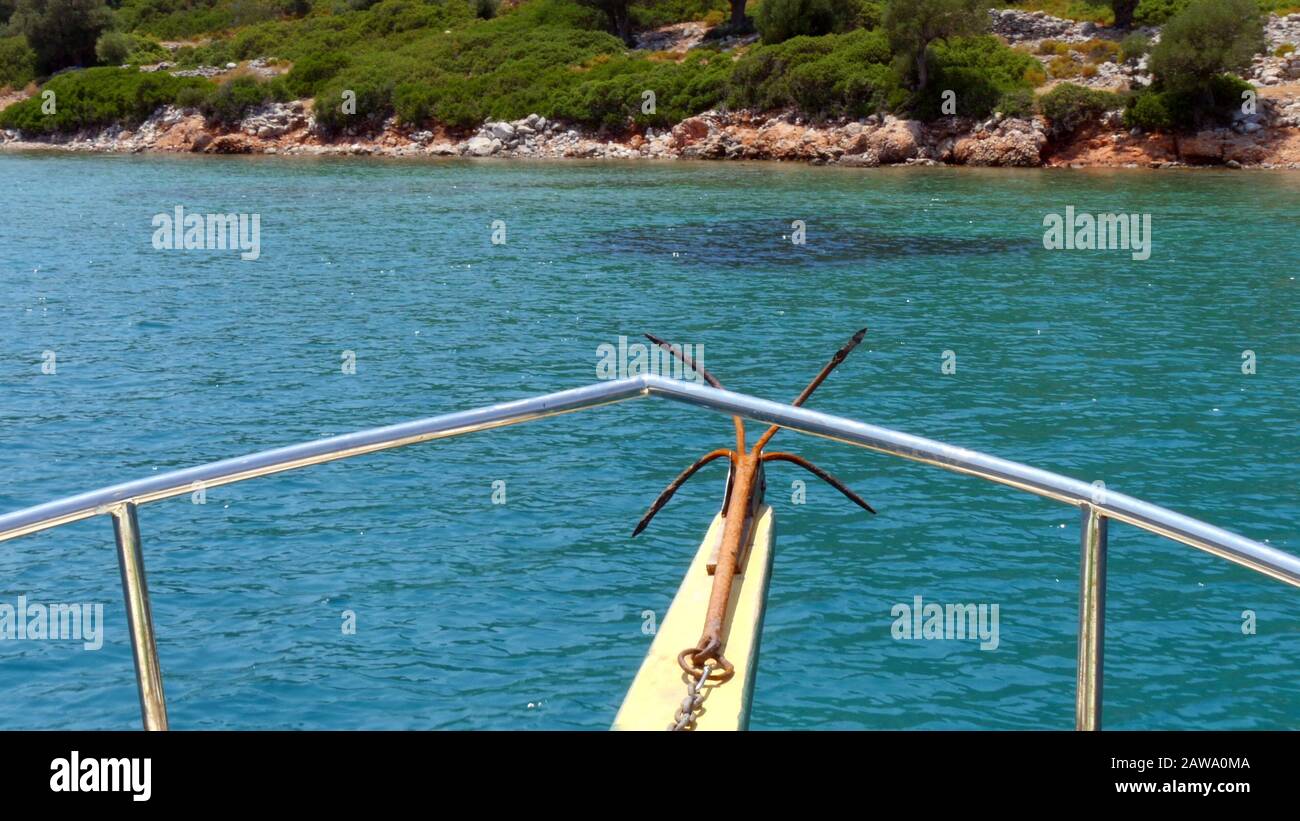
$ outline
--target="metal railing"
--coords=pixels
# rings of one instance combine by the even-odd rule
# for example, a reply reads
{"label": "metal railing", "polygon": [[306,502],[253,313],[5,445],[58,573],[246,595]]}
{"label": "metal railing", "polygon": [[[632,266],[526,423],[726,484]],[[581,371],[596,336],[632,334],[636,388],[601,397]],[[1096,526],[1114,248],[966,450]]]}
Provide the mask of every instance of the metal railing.
{"label": "metal railing", "polygon": [[354,456],[534,420],[645,396],[658,396],[924,463],[984,479],[1081,508],[1082,534],[1076,704],[1076,729],[1092,730],[1100,728],[1108,520],[1114,519],[1204,551],[1300,588],[1300,558],[1173,511],[1074,479],[952,445],[807,409],[657,376],[645,375],[288,446],[111,486],[0,516],[0,542],[99,515],[111,515],[114,526],[144,726],[147,730],[167,729],[166,707],[151,615],[137,515],[139,505],[204,489]]}

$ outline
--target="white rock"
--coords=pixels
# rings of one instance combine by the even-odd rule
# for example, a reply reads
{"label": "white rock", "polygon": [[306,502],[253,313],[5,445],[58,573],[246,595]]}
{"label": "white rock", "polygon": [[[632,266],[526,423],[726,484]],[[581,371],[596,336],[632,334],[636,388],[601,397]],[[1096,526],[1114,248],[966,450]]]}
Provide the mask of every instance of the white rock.
{"label": "white rock", "polygon": [[470,155],[479,157],[490,156],[501,150],[502,144],[500,140],[494,138],[483,136],[476,136],[465,143],[464,148],[465,153]]}

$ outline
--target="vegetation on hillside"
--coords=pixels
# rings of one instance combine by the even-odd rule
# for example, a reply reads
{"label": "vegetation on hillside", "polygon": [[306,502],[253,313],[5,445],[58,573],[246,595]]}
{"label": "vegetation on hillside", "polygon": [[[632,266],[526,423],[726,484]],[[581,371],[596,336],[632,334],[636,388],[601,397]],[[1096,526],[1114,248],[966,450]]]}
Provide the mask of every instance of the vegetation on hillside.
{"label": "vegetation on hillside", "polygon": [[[943,104],[951,97],[960,116],[1064,111],[1072,129],[1093,117],[1098,106],[1120,107],[1124,100],[1066,91],[1037,103],[1032,90],[1045,79],[1039,60],[987,34],[987,3],[971,0],[559,0],[124,0],[113,10],[102,0],[0,0],[0,86],[20,86],[71,67],[86,66],[46,80],[58,101],[57,114],[44,114],[39,95],[0,111],[0,126],[43,134],[114,123],[133,126],[159,106],[172,103],[199,109],[213,122],[236,123],[249,110],[271,100],[314,97],[317,121],[328,131],[376,128],[391,116],[412,127],[436,123],[469,129],[489,120],[521,118],[531,113],[590,127],[666,126],[713,107],[794,108],[811,117],[861,116],[884,111],[931,119],[954,112]],[[1142,0],[1131,10],[1136,16],[1176,7],[1164,37],[1150,57],[1158,84],[1126,102],[1132,123],[1150,128],[1184,126],[1220,109],[1236,87],[1222,75],[1247,63],[1258,34],[1257,6],[1272,0]],[[715,34],[730,35],[756,24],[760,42],[724,52],[713,38],[684,55],[628,49],[627,41],[637,28],[701,18],[717,24]],[[190,68],[268,58],[290,69],[270,80],[239,72],[219,83],[133,68],[166,58]],[[1071,4],[1120,12],[1123,2],[1073,0]],[[1149,47],[1135,40],[1122,46],[1125,53]],[[1121,47],[1097,40],[1111,50],[1097,59],[1113,57]],[[165,49],[160,38],[188,38]]]}
{"label": "vegetation on hillside", "polygon": [[[1084,20],[1126,28],[1130,25],[1145,26],[1155,26],[1162,25],[1187,7],[1192,0],[1011,0],[1001,5],[1026,11],[1043,11],[1054,16],[1077,20]],[[1254,0],[1260,12],[1286,14],[1300,11],[1300,3],[1295,0]]]}
{"label": "vegetation on hillside", "polygon": [[1193,0],[1164,26],[1160,42],[1151,50],[1149,59],[1154,81],[1151,88],[1131,98],[1126,115],[1128,124],[1150,129],[1191,128],[1209,119],[1223,118],[1242,104],[1243,94],[1252,87],[1232,74],[1249,66],[1253,55],[1264,48],[1263,23],[1255,0]]}
{"label": "vegetation on hillside", "polygon": [[48,82],[44,88],[54,92],[57,103],[49,113],[44,112],[42,98],[35,97],[9,107],[0,113],[4,127],[15,128],[34,134],[75,131],[84,128],[122,122],[139,122],[159,107],[174,102],[185,89],[210,86],[210,82],[195,78],[178,78],[162,72],[143,73],[130,69],[99,67],[59,75]]}

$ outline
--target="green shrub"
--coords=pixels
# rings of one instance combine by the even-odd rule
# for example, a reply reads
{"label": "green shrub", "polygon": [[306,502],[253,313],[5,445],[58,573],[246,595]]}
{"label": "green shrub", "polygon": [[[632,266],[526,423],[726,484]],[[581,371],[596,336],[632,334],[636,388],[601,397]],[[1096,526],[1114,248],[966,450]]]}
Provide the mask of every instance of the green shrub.
{"label": "green shrub", "polygon": [[199,87],[187,87],[179,90],[174,101],[177,106],[188,109],[202,109],[215,89]]}
{"label": "green shrub", "polygon": [[846,32],[860,24],[861,6],[856,0],[764,0],[758,9],[755,22],[765,44],[780,43],[798,36],[818,36],[836,32]]}
{"label": "green shrub", "polygon": [[393,93],[393,103],[395,112],[400,122],[407,125],[418,125],[430,119],[434,113],[437,97],[435,89],[423,83],[404,83],[396,86]]}
{"label": "green shrub", "polygon": [[141,36],[132,35],[132,48],[127,58],[127,62],[133,65],[138,65],[154,63],[169,59],[171,55],[169,51],[158,42]]}
{"label": "green shrub", "polygon": [[[682,63],[641,60],[607,60],[592,69],[585,80],[571,90],[558,92],[553,98],[547,115],[584,124],[618,128],[632,122],[642,125],[666,126],[717,105],[724,99],[731,66],[729,59],[706,51],[693,51]],[[647,110],[647,90],[654,93],[654,110]]]}
{"label": "green shrub", "polygon": [[1064,82],[1039,98],[1039,109],[1051,122],[1054,135],[1068,135],[1087,123],[1098,121],[1108,110],[1120,108],[1124,105],[1124,98],[1118,94],[1092,89]]}
{"label": "green shrub", "polygon": [[1130,128],[1135,127],[1150,131],[1170,131],[1180,124],[1175,114],[1177,101],[1175,93],[1147,91],[1134,96],[1130,101],[1124,113],[1124,124]]}
{"label": "green shrub", "polygon": [[200,102],[198,107],[209,122],[228,126],[238,124],[250,110],[273,101],[286,101],[290,96],[282,81],[262,81],[252,75],[239,75],[223,82]]}
{"label": "green shrub", "polygon": [[1134,16],[1134,23],[1145,26],[1157,26],[1162,25],[1185,8],[1191,0],[1140,0]]}
{"label": "green shrub", "polygon": [[838,99],[834,92],[835,87],[843,78],[842,67],[831,59],[799,64],[788,73],[787,80],[791,99],[802,111],[815,115],[831,114],[840,108]]}
{"label": "green shrub", "polygon": [[1039,63],[1031,55],[1006,47],[999,38],[991,35],[954,38],[931,49],[932,79],[928,86],[913,103],[915,113],[926,120],[942,116],[943,91],[955,92],[956,114],[965,117],[984,117],[996,110],[1009,114],[1015,112],[1026,113]]}
{"label": "green shrub", "polygon": [[879,28],[883,23],[885,0],[859,0],[857,26],[871,30]]}
{"label": "green shrub", "polygon": [[630,10],[633,24],[639,29],[652,28],[689,21],[703,21],[707,24],[717,26],[729,18],[729,5],[727,0],[656,0],[656,2],[633,5]]}
{"label": "green shrub", "polygon": [[0,127],[13,128],[32,134],[67,133],[86,128],[112,125],[135,126],[158,108],[175,102],[182,91],[188,88],[211,89],[211,82],[200,78],[180,78],[162,72],[144,73],[137,70],[103,67],[62,74],[50,80],[42,89],[54,91],[55,109],[50,115],[42,113],[42,97],[37,95],[0,111]]}
{"label": "green shrub", "polygon": [[310,2],[306,0],[111,0],[110,4],[118,9],[117,16],[120,27],[125,30],[167,39],[186,39],[207,33],[223,31],[276,19],[286,15],[300,17],[310,12]]}
{"label": "green shrub", "polygon": [[1214,78],[1202,89],[1187,91],[1151,89],[1131,97],[1125,113],[1125,125],[1156,131],[1191,130],[1208,125],[1229,121],[1242,103],[1244,93],[1253,89],[1250,84],[1233,75],[1222,75]]}
{"label": "green shrub", "polygon": [[474,9],[475,15],[478,19],[489,20],[496,16],[499,8],[499,0],[474,0]]}
{"label": "green shrub", "polygon": [[273,55],[278,44],[277,29],[260,25],[241,30],[229,42],[229,52],[235,62]]}
{"label": "green shrub", "polygon": [[96,55],[101,63],[108,65],[118,65],[127,64],[138,65],[158,62],[169,57],[169,52],[157,42],[141,36],[118,31],[107,31],[101,34],[96,44]]}
{"label": "green shrub", "polygon": [[1120,43],[1120,55],[1124,61],[1136,60],[1150,52],[1151,42],[1148,36],[1140,32],[1133,32],[1126,36]]}
{"label": "green shrub", "polygon": [[382,36],[408,31],[432,28],[445,23],[447,19],[441,6],[425,4],[419,0],[384,0],[370,8],[362,28],[368,34]]}
{"label": "green shrub", "polygon": [[95,45],[95,53],[100,62],[107,65],[119,65],[125,63],[131,51],[133,43],[131,35],[116,31],[108,31],[101,34]]}
{"label": "green shrub", "polygon": [[1213,109],[1220,114],[1230,114],[1239,107],[1244,99],[1243,95],[1249,91],[1254,92],[1254,86],[1237,76],[1229,74],[1224,74],[1212,79],[1208,87],[1208,101]]}
{"label": "green shrub", "polygon": [[1003,94],[987,74],[971,67],[960,65],[950,65],[936,71],[929,89],[930,93],[917,108],[917,113],[925,119],[941,116],[944,110],[942,104],[946,92],[952,92],[956,115],[968,117],[983,117],[994,111]]}
{"label": "green shrub", "polygon": [[889,66],[892,57],[883,33],[877,31],[856,30],[846,34],[821,37],[797,37],[775,45],[757,47],[742,57],[736,64],[730,78],[729,100],[733,106],[763,110],[794,106],[813,116],[842,114],[861,116],[900,105],[905,95],[899,75]]}
{"label": "green shrub", "polygon": [[331,134],[347,128],[371,129],[376,127],[394,113],[393,96],[396,83],[392,76],[372,66],[364,66],[359,73],[349,73],[345,76],[333,78],[316,96],[314,110],[317,124]]}
{"label": "green shrub", "polygon": [[1009,117],[1026,118],[1032,117],[1036,109],[1036,102],[1032,89],[1016,89],[1003,92],[997,102],[996,110]]}
{"label": "green shrub", "polygon": [[349,60],[344,55],[335,53],[309,55],[294,63],[285,80],[288,89],[297,97],[309,97],[314,95],[324,83],[331,79],[347,66]]}
{"label": "green shrub", "polygon": [[18,88],[25,86],[36,77],[36,55],[22,36],[0,38],[0,87],[8,86]]}

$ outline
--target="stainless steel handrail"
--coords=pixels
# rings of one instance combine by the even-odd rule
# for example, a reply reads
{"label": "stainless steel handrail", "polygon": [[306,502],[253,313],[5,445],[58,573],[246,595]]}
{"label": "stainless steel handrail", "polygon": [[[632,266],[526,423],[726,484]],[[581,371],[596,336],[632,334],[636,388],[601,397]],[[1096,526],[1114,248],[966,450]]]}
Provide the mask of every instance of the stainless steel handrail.
{"label": "stainless steel handrail", "polygon": [[0,515],[0,542],[101,514],[114,519],[145,728],[166,729],[166,712],[152,626],[135,508],[139,505],[204,489],[357,455],[529,421],[644,396],[659,396],[731,415],[735,415],[974,476],[1079,507],[1083,515],[1076,728],[1093,730],[1100,726],[1107,520],[1115,519],[1228,560],[1300,588],[1300,558],[1218,527],[1129,496],[1064,476],[956,446],[799,407],[653,375],[642,375],[470,410],[342,435],[206,464],[120,484]]}

